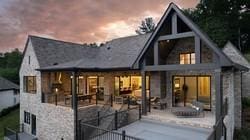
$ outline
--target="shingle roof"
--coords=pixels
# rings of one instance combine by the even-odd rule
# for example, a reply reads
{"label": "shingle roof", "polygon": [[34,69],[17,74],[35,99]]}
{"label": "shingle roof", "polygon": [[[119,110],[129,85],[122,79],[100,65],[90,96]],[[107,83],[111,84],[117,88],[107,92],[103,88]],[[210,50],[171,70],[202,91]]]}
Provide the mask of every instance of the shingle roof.
{"label": "shingle roof", "polygon": [[3,90],[15,89],[19,89],[19,86],[17,84],[13,83],[10,81],[2,77],[0,77],[0,91]]}
{"label": "shingle roof", "polygon": [[250,64],[249,63],[245,57],[243,55],[231,42],[226,42],[228,43],[224,46],[223,51],[228,57],[229,58],[235,63],[246,67],[249,68],[250,68]]}
{"label": "shingle roof", "polygon": [[[78,44],[71,43],[54,40],[36,37],[31,37],[32,44],[36,53],[40,66],[42,70],[65,69],[79,68],[80,69],[108,69],[131,68],[137,57],[144,46],[146,42],[150,35],[151,34],[142,35],[132,36],[111,40],[101,47],[89,47]],[[57,63],[57,65],[54,64]]]}
{"label": "shingle roof", "polygon": [[78,60],[82,58],[91,58],[95,57],[98,53],[99,49],[95,47],[90,47],[85,45],[68,42],[45,38],[34,36],[29,36],[29,40],[30,39],[36,55],[40,66],[41,68],[44,67],[52,66],[56,64],[59,64],[71,61]]}

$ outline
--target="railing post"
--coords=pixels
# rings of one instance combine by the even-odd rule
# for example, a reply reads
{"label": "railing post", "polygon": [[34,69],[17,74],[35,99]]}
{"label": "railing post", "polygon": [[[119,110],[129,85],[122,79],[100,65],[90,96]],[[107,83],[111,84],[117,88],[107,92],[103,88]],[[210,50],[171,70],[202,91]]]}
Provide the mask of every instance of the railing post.
{"label": "railing post", "polygon": [[115,111],[115,130],[119,129],[118,128],[118,113],[119,112]]}
{"label": "railing post", "polygon": [[128,109],[130,109],[130,96],[128,96]]}
{"label": "railing post", "polygon": [[79,136],[78,140],[82,140],[82,135],[81,124],[81,120],[78,121],[78,125],[79,131],[78,129],[79,135]]}
{"label": "railing post", "polygon": [[57,94],[55,94],[55,104],[57,107]]}
{"label": "railing post", "polygon": [[110,98],[111,103],[111,107],[113,107],[113,98],[112,93],[110,96],[111,100]]}
{"label": "railing post", "polygon": [[100,124],[100,111],[98,111],[97,114],[97,126],[101,125]]}
{"label": "railing post", "polygon": [[15,132],[16,140],[19,140],[18,133],[19,132]]}
{"label": "railing post", "polygon": [[140,120],[142,116],[142,112],[141,105],[139,105],[139,120]]}
{"label": "railing post", "polygon": [[125,140],[126,138],[126,133],[123,129],[122,134],[122,140]]}
{"label": "railing post", "polygon": [[96,106],[98,103],[98,91],[96,94]]}
{"label": "railing post", "polygon": [[215,125],[213,126],[214,132],[214,138],[212,139],[216,140],[216,136],[217,130]]}

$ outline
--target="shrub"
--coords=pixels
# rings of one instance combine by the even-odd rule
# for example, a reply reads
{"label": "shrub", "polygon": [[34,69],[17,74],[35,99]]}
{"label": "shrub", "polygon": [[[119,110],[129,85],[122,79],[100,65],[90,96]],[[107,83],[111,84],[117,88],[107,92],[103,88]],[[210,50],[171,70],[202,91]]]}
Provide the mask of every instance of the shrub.
{"label": "shrub", "polygon": [[4,116],[8,114],[12,111],[18,108],[19,108],[19,104],[15,105],[4,109],[0,112],[0,117]]}
{"label": "shrub", "polygon": [[234,133],[234,140],[249,140],[250,136],[250,129],[248,128],[244,128],[240,129],[236,129]]}
{"label": "shrub", "polygon": [[244,109],[250,107],[250,98],[248,97],[243,97],[242,100],[242,108]]}

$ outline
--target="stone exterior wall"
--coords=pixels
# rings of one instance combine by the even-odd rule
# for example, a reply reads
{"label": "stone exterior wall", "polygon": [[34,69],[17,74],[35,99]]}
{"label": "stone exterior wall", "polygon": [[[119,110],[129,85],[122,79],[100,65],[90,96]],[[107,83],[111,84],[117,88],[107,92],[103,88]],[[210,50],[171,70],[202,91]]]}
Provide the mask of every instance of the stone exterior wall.
{"label": "stone exterior wall", "polygon": [[244,72],[242,75],[242,97],[246,97],[250,98],[250,85],[249,87],[250,83],[250,71],[248,72]]}
{"label": "stone exterior wall", "polygon": [[234,75],[234,109],[235,113],[234,111],[235,117],[235,127],[237,128],[241,128],[242,111],[242,104],[241,99],[242,99],[241,97],[242,93],[241,76],[241,72],[235,72]]}
{"label": "stone exterior wall", "polygon": [[228,114],[225,116],[224,123],[226,125],[227,131],[227,140],[232,140],[233,138],[235,122],[235,106],[234,87],[235,89],[234,85],[235,81],[234,80],[235,77],[233,72],[224,72],[222,76],[223,78],[223,99],[227,98],[228,100]]}
{"label": "stone exterior wall", "polygon": [[[179,64],[180,62],[180,53],[193,53],[195,52],[195,48],[194,39],[192,38],[185,38],[183,39],[179,39],[175,45],[173,49],[168,56],[166,60],[166,64]],[[213,54],[212,50],[207,47],[203,44],[201,46],[201,62],[204,63],[209,63],[213,62]]]}
{"label": "stone exterior wall", "polygon": [[[248,61],[247,60],[243,55],[233,44],[229,43],[227,43],[223,49],[223,52],[234,62],[244,66],[248,68],[250,68],[250,65]],[[250,97],[250,85],[249,87],[250,79],[250,72],[243,72],[242,75],[242,97]]]}
{"label": "stone exterior wall", "polygon": [[[31,43],[29,41],[20,71],[20,122],[25,124],[25,132],[31,134],[31,124],[28,124],[24,123],[24,115],[24,111],[30,112],[32,114],[36,115],[36,137],[40,140],[46,140],[50,139],[57,140],[61,140],[61,138],[68,139],[73,139],[74,132],[73,117],[73,110],[70,108],[52,105],[52,104],[41,103],[41,73],[35,70],[35,69],[39,68],[39,65]],[[23,76],[36,76],[37,90],[36,94],[25,93],[23,90]],[[29,56],[30,58],[30,65],[29,62]]]}

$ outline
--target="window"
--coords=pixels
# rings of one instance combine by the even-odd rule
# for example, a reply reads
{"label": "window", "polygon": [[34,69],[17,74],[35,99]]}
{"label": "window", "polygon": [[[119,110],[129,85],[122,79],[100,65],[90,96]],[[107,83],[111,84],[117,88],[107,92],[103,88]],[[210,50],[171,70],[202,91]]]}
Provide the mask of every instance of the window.
{"label": "window", "polygon": [[24,112],[24,123],[30,124],[30,113],[25,111]]}
{"label": "window", "polygon": [[36,77],[34,76],[24,76],[24,83],[23,84],[24,88],[23,86],[24,92],[31,93],[36,93]]}
{"label": "window", "polygon": [[180,64],[195,64],[195,53],[182,53],[184,54],[180,54]]}

